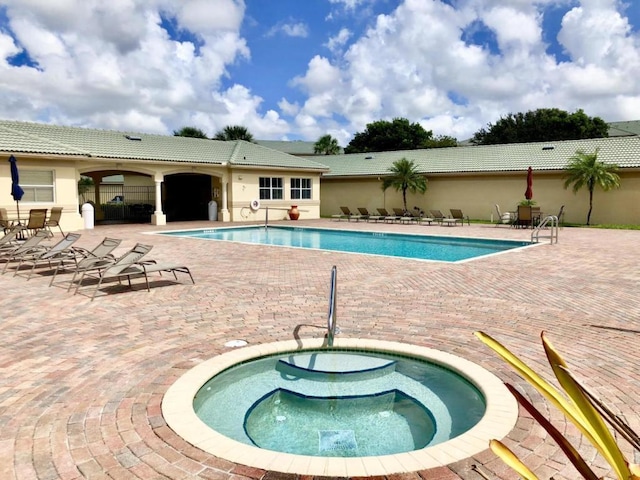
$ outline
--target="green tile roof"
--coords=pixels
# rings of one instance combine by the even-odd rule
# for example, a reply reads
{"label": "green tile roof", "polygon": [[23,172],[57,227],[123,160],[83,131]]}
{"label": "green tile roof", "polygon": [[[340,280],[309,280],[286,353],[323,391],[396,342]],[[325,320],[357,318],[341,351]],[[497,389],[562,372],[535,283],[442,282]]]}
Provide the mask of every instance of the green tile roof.
{"label": "green tile roof", "polygon": [[[315,156],[315,142],[297,140],[289,141],[259,140],[255,141],[259,145],[276,150],[294,155]],[[340,148],[340,153],[342,153],[342,148]]]}
{"label": "green tile roof", "polygon": [[323,164],[243,141],[231,141],[227,142],[194,138],[92,129],[0,120],[0,151],[17,154],[21,152],[48,155],[87,156],[98,158],[104,158],[212,164],[223,164],[296,169],[328,170]]}
{"label": "green tile roof", "polygon": [[609,125],[609,132],[608,130],[609,137],[620,136],[640,135],[640,121],[636,120],[637,121],[629,121],[611,122],[607,125]]}
{"label": "green tile roof", "polygon": [[530,166],[535,170],[561,170],[565,168],[571,156],[580,148],[589,154],[599,147],[599,160],[608,163],[615,163],[624,168],[640,167],[640,136],[581,140],[484,146],[473,146],[355,154],[322,157],[322,162],[331,169],[324,177],[366,176],[387,175],[393,162],[404,157],[415,162],[420,173],[428,174],[470,173],[524,171]]}

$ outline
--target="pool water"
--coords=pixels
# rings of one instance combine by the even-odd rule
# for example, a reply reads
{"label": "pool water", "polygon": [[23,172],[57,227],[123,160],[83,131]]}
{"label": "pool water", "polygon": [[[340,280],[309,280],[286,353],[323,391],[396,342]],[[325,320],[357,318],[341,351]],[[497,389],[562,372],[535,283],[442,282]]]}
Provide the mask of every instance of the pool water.
{"label": "pool water", "polygon": [[384,455],[413,451],[444,442],[469,430],[482,418],[486,409],[484,397],[469,381],[447,368],[422,360],[389,354],[354,351],[320,351],[294,352],[264,357],[231,367],[206,382],[194,398],[193,405],[197,416],[212,429],[236,441],[270,450],[303,455],[333,457],[358,457]]}
{"label": "pool water", "polygon": [[454,262],[466,260],[530,245],[530,242],[441,236],[414,235],[379,232],[368,232],[311,228],[276,226],[254,226],[250,227],[222,228],[163,232],[159,234],[166,235],[279,246],[390,256],[415,259]]}

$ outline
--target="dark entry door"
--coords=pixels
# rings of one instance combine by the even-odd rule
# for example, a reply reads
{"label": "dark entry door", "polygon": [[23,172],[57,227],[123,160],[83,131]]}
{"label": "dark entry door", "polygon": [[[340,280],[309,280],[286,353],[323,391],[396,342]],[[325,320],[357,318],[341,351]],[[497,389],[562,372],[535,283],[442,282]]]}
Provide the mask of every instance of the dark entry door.
{"label": "dark entry door", "polygon": [[208,204],[212,199],[211,177],[207,175],[195,174],[176,174],[174,175],[166,176],[164,182],[165,189],[164,210],[167,216],[167,221],[183,221],[208,220]]}

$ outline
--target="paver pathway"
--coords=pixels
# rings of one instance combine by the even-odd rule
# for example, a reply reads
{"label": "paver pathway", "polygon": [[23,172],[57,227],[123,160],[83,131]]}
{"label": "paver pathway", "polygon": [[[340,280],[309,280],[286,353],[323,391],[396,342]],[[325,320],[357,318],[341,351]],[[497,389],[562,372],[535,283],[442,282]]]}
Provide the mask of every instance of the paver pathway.
{"label": "paver pathway", "polygon": [[[580,378],[639,431],[640,371],[636,346],[640,332],[640,302],[636,301],[640,277],[640,231],[562,228],[559,242],[458,264],[452,264],[145,235],[158,228],[147,225],[112,225],[81,232],[80,246],[93,247],[105,236],[123,238],[122,253],[138,241],[155,245],[149,257],[190,265],[197,285],[168,283],[148,293],[138,279],[133,292],[112,282],[91,303],[86,295],[68,293],[63,284],[49,288],[48,271],[33,276],[31,280],[8,273],[0,277],[0,479],[225,479],[290,478],[295,477],[241,466],[203,453],[175,435],[166,425],[159,410],[163,394],[174,380],[196,363],[228,350],[224,345],[228,340],[243,339],[252,344],[292,339],[296,327],[303,337],[321,337],[326,320],[330,268],[337,264],[339,324],[343,336],[392,340],[437,348],[473,360],[517,386],[573,440],[601,476],[607,474],[606,465],[563,419],[473,336],[474,330],[485,330],[549,376],[538,335],[544,330]],[[506,441],[541,478],[574,479],[578,476],[546,433],[524,413]],[[372,224],[323,220],[297,222],[316,226],[468,236],[528,239],[530,231],[483,225],[456,227]],[[441,469],[396,476],[392,478],[466,479],[483,480],[478,470],[492,478],[518,478],[488,451]],[[171,224],[167,228],[211,226],[204,223]]]}

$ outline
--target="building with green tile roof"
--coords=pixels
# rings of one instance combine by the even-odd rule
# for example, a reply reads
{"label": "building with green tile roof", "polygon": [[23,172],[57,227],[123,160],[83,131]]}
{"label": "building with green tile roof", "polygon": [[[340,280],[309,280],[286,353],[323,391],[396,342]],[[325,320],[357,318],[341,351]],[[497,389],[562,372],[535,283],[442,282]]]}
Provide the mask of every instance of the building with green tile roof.
{"label": "building with green tile roof", "polygon": [[[640,135],[618,135],[608,138],[571,141],[464,147],[322,156],[291,155],[295,149],[272,142],[273,147],[241,141],[225,142],[194,138],[92,129],[0,120],[0,152],[17,157],[27,196],[21,202],[23,211],[37,207],[64,206],[64,224],[69,229],[82,227],[79,206],[88,200],[96,203],[96,220],[103,220],[113,207],[109,200],[124,197],[123,204],[152,210],[151,221],[160,225],[166,221],[206,219],[212,216],[212,201],[218,221],[263,221],[267,205],[271,210],[269,219],[285,218],[287,210],[294,203],[303,210],[303,219],[338,214],[340,206],[349,206],[352,210],[402,207],[401,194],[392,190],[382,191],[381,184],[393,162],[403,157],[413,161],[428,181],[428,191],[423,195],[409,194],[409,204],[423,210],[459,208],[473,219],[490,220],[496,213],[496,203],[505,211],[512,210],[524,196],[527,167],[534,169],[534,198],[545,212],[555,213],[565,204],[565,220],[572,222],[585,222],[589,194],[584,189],[576,194],[563,188],[563,173],[569,159],[578,150],[592,152],[598,149],[600,161],[620,165],[622,188],[609,192],[596,191],[592,221],[599,223],[636,224],[640,222]],[[15,215],[16,205],[10,196],[9,165],[0,163],[0,204]],[[95,186],[79,196],[77,182],[83,176],[93,178]],[[101,179],[122,174],[116,185],[109,185]],[[128,194],[114,193],[116,187],[129,190]],[[622,125],[631,132],[634,125]],[[294,145],[312,142],[289,142]]]}
{"label": "building with green tile roof", "polygon": [[[261,221],[265,215],[265,208],[255,209],[258,203],[272,207],[271,218],[284,218],[292,203],[298,204],[308,218],[319,217],[319,184],[321,174],[328,172],[328,168],[319,162],[244,141],[220,141],[173,136],[91,129],[12,121],[0,121],[0,151],[8,157],[13,154],[18,158],[21,180],[27,193],[21,202],[23,211],[37,207],[64,206],[63,222],[68,229],[79,228],[82,224],[78,211],[83,198],[78,196],[77,183],[81,176],[93,178],[95,186],[91,192],[85,192],[84,201],[88,198],[96,204],[96,220],[103,220],[111,209],[109,199],[124,197],[124,203],[151,211],[151,222],[158,224],[174,220],[210,219],[212,206],[216,208],[215,215],[221,221]],[[9,162],[0,165],[0,204],[16,215],[18,210],[10,195]],[[114,190],[103,184],[102,178],[122,174],[125,182],[119,187],[129,189],[129,195],[114,195]]]}
{"label": "building with green tile roof", "polygon": [[640,136],[617,136],[608,138],[551,142],[459,147],[355,154],[323,157],[322,161],[331,170],[323,175],[321,184],[322,216],[329,216],[338,213],[341,206],[348,206],[352,211],[362,206],[372,212],[381,207],[389,210],[403,207],[400,193],[392,190],[381,191],[382,179],[396,160],[406,158],[414,162],[418,172],[424,174],[428,181],[428,189],[424,195],[409,194],[408,208],[418,207],[422,210],[438,209],[448,213],[451,208],[461,209],[472,218],[488,220],[497,217],[496,203],[504,211],[513,211],[524,197],[527,168],[531,166],[534,172],[534,197],[545,213],[554,214],[565,204],[565,220],[584,224],[588,207],[588,193],[584,189],[575,194],[570,189],[565,189],[563,175],[570,158],[580,149],[590,154],[598,149],[598,160],[619,166],[623,186],[618,190],[606,192],[596,189],[592,223],[640,224]]}

